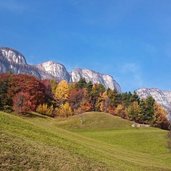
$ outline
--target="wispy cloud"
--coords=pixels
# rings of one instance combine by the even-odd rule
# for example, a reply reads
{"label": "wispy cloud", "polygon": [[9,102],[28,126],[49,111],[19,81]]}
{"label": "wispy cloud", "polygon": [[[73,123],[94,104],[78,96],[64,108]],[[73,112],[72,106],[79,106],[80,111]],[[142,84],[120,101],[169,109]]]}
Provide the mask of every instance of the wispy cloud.
{"label": "wispy cloud", "polygon": [[23,12],[26,10],[26,6],[22,3],[21,4],[21,0],[20,2],[16,0],[0,0],[0,10],[4,10],[8,12],[22,13]]}

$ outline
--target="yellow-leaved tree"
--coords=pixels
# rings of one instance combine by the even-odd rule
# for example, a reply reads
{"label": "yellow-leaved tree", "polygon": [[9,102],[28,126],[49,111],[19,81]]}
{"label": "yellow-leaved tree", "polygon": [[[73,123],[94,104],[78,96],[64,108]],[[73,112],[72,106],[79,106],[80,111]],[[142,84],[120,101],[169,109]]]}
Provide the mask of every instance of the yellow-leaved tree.
{"label": "yellow-leaved tree", "polygon": [[56,88],[55,92],[55,96],[56,98],[60,103],[61,104],[66,103],[64,102],[68,99],[69,95],[69,86],[67,82],[68,81],[63,80],[61,81],[60,81]]}
{"label": "yellow-leaved tree", "polygon": [[57,115],[65,117],[72,116],[73,113],[71,107],[68,102],[65,103],[60,105],[60,107],[56,109],[57,113]]}
{"label": "yellow-leaved tree", "polygon": [[46,104],[41,104],[37,107],[36,112],[46,115],[51,116],[53,115],[53,106],[49,106],[45,103]]}
{"label": "yellow-leaved tree", "polygon": [[107,91],[106,91],[101,95],[101,99],[102,99],[100,103],[100,111],[104,112],[108,112],[108,109],[110,101],[108,95],[107,96]]}

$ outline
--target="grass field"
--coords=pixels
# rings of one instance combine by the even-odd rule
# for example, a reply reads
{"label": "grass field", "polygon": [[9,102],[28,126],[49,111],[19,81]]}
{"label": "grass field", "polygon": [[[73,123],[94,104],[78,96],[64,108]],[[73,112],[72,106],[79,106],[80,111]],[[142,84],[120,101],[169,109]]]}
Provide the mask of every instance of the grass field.
{"label": "grass field", "polygon": [[167,147],[167,131],[154,128],[131,128],[131,122],[103,113],[93,112],[71,117],[66,119],[54,119],[40,116],[36,114],[31,117],[21,117],[0,112],[0,130],[1,136],[0,141],[0,170],[57,170],[69,171],[86,170],[120,170],[118,171],[147,170],[162,171],[171,170],[171,154]]}

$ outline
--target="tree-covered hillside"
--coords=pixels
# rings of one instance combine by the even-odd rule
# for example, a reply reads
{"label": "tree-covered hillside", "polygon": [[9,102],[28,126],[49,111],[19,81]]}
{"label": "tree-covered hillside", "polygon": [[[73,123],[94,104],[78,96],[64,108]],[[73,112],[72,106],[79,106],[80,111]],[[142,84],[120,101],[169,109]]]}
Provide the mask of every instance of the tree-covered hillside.
{"label": "tree-covered hillside", "polygon": [[83,79],[76,83],[68,83],[63,80],[59,82],[52,80],[39,80],[31,76],[20,74],[17,75],[13,74],[0,74],[0,109],[7,112],[14,112],[24,114],[28,112],[35,111],[39,113],[53,117],[66,117],[79,114],[84,112],[93,111],[106,112],[116,116],[143,124],[147,124],[161,128],[168,129],[168,122],[166,116],[166,111],[162,107],[155,103],[154,99],[151,97],[141,100],[134,91],[134,93],[129,92],[123,93],[119,93],[110,89],[105,89],[103,85],[99,84],[92,84],[91,82],[87,82]]}

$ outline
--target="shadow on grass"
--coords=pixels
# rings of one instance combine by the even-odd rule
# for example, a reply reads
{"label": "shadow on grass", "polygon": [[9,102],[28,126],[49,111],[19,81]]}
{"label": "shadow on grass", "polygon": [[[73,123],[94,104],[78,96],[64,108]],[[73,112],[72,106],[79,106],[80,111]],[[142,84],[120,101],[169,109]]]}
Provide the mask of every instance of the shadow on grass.
{"label": "shadow on grass", "polygon": [[47,116],[33,112],[29,112],[24,114],[19,114],[25,117],[34,118],[48,118],[48,116]]}
{"label": "shadow on grass", "polygon": [[[5,112],[11,114],[11,115],[15,115],[28,118],[46,118],[44,119],[49,118],[48,116],[44,115],[34,112],[29,112],[21,114],[22,113],[9,112]],[[2,110],[2,112],[3,112],[3,111]]]}

